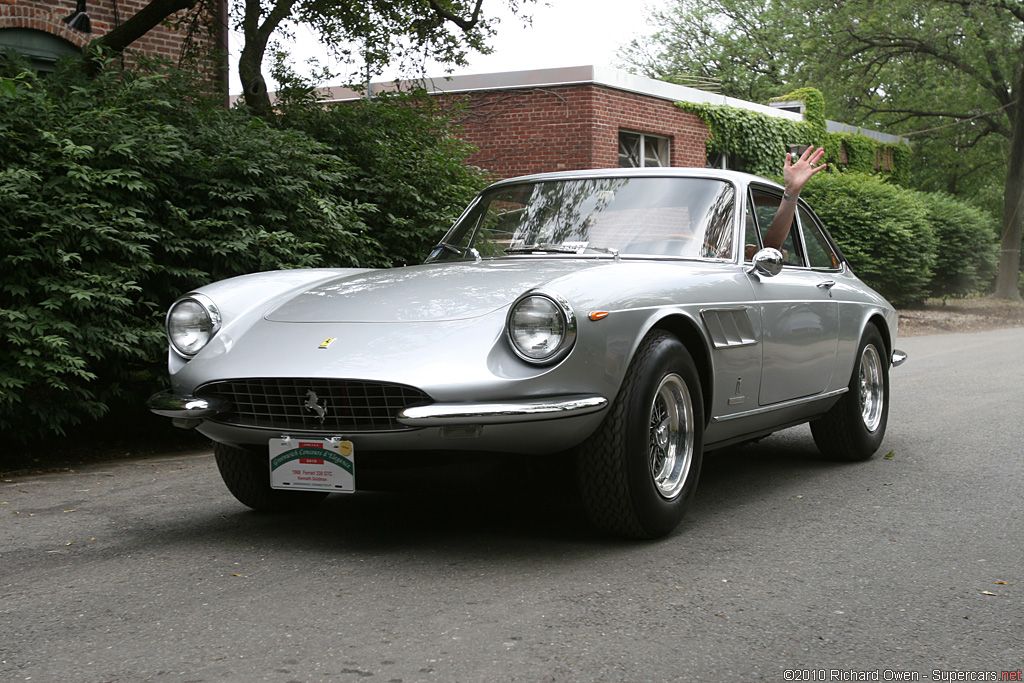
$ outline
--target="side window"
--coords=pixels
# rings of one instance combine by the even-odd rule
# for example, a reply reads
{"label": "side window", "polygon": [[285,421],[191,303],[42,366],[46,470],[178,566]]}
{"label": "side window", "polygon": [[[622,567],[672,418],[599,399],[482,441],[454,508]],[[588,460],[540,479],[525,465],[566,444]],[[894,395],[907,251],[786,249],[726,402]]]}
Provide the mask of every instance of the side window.
{"label": "side window", "polygon": [[806,207],[799,206],[800,221],[802,226],[809,265],[813,268],[836,270],[839,266],[839,259],[823,233],[821,226],[813,215]]}
{"label": "side window", "polygon": [[[769,229],[779,207],[781,199],[781,194],[771,194],[765,191],[754,189],[752,194],[759,231],[763,242],[763,237]],[[796,235],[798,231],[795,215],[794,222],[781,248],[785,265],[800,266],[804,265]]]}

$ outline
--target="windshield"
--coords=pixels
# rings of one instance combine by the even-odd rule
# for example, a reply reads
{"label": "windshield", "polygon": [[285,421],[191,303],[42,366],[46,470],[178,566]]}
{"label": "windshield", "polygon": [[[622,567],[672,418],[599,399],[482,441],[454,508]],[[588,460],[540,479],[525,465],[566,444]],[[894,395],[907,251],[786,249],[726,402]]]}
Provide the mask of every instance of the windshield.
{"label": "windshield", "polygon": [[476,251],[483,258],[527,254],[612,254],[709,259],[732,259],[733,247],[734,190],[732,184],[716,179],[657,177],[615,177],[563,180],[505,185],[485,191],[448,233],[427,261],[473,259]]}

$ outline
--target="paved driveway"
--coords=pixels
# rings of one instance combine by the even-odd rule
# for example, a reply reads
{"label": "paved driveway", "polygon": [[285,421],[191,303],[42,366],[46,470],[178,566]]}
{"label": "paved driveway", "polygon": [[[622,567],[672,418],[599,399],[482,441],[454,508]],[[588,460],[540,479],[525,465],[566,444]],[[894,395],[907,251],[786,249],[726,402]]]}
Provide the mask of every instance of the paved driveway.
{"label": "paved driveway", "polygon": [[557,482],[538,483],[523,476],[516,461],[497,474],[486,470],[461,478],[453,494],[434,477],[409,476],[413,492],[331,497],[315,514],[267,517],[244,509],[223,488],[209,453],[96,466],[72,473],[20,477],[0,483],[0,680],[7,681],[541,681],[720,681],[849,680],[863,670],[886,681],[910,672],[949,681],[952,671],[1017,672],[1024,664],[1024,447],[1024,328],[973,334],[911,338],[901,342],[911,359],[894,373],[890,431],[879,456],[866,463],[837,465],[819,460],[806,427],[786,431],[754,445],[708,456],[693,513],[674,535],[654,543],[621,542],[595,536]]}

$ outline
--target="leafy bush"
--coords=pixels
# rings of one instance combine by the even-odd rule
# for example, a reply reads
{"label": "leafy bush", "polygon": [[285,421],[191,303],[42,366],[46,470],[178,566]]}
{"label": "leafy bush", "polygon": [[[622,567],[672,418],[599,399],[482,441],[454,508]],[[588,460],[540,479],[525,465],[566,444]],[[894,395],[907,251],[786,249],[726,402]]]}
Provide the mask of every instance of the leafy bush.
{"label": "leafy bush", "polygon": [[192,95],[198,90],[183,76],[169,73],[138,77],[109,68],[92,81],[78,75],[73,64],[45,82],[7,63],[0,95],[0,357],[0,429],[26,440],[101,416],[115,403],[138,404],[153,388],[153,377],[163,377],[162,313],[178,294],[206,281],[262,269],[324,265],[371,265],[382,261],[377,245],[365,235],[363,219],[369,208],[345,198],[344,188],[352,182],[353,168],[304,134],[273,128],[241,112],[229,112]]}
{"label": "leafy bush", "polygon": [[853,173],[822,173],[805,187],[802,194],[813,207],[837,242],[859,277],[897,306],[913,305],[928,298],[936,244],[928,214],[918,193],[887,184],[875,176]]}
{"label": "leafy bush", "polygon": [[937,297],[962,297],[987,290],[995,278],[998,258],[998,222],[985,212],[943,193],[921,193],[921,197],[938,244],[933,269],[933,276],[929,286],[931,295]]}
{"label": "leafy bush", "polygon": [[364,217],[370,233],[381,245],[391,265],[407,265],[421,262],[453,223],[469,201],[488,182],[485,172],[464,164],[472,149],[454,136],[449,112],[441,111],[426,93],[402,93],[380,94],[373,99],[334,105],[317,104],[308,96],[312,89],[280,72],[276,76],[292,85],[281,101],[277,125],[286,129],[301,130],[327,146],[331,152],[353,169],[346,194],[351,200],[376,205],[377,211]]}

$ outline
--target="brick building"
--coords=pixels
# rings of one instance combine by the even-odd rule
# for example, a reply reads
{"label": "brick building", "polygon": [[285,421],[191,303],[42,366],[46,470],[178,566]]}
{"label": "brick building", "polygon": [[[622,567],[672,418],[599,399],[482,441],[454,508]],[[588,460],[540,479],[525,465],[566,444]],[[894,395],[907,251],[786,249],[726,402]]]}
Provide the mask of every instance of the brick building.
{"label": "brick building", "polygon": [[[36,68],[42,71],[52,70],[54,63],[62,57],[81,53],[81,49],[92,40],[105,34],[138,12],[150,0],[0,0],[0,49],[13,48],[29,57]],[[212,77],[227,91],[227,71],[219,66],[226,66],[227,45],[227,0],[214,0],[205,4],[211,10],[203,11],[197,9],[180,11],[133,43],[126,52],[129,59],[138,54],[157,56],[178,62],[184,54],[208,57],[206,67],[215,72]]]}
{"label": "brick building", "polygon": [[[550,171],[627,166],[730,166],[729,159],[707,159],[706,143],[709,131],[701,119],[675,106],[677,102],[722,104],[798,121],[804,120],[797,102],[797,111],[748,102],[601,67],[587,66],[453,77],[425,81],[428,91],[436,96],[460,105],[460,137],[478,148],[470,162],[503,177]],[[345,88],[325,88],[320,92],[327,102],[343,102],[360,98],[360,94]],[[859,129],[855,130],[885,142],[897,142],[898,137]],[[372,84],[371,93],[395,88],[394,84]],[[840,124],[828,122],[829,130],[848,130]]]}

